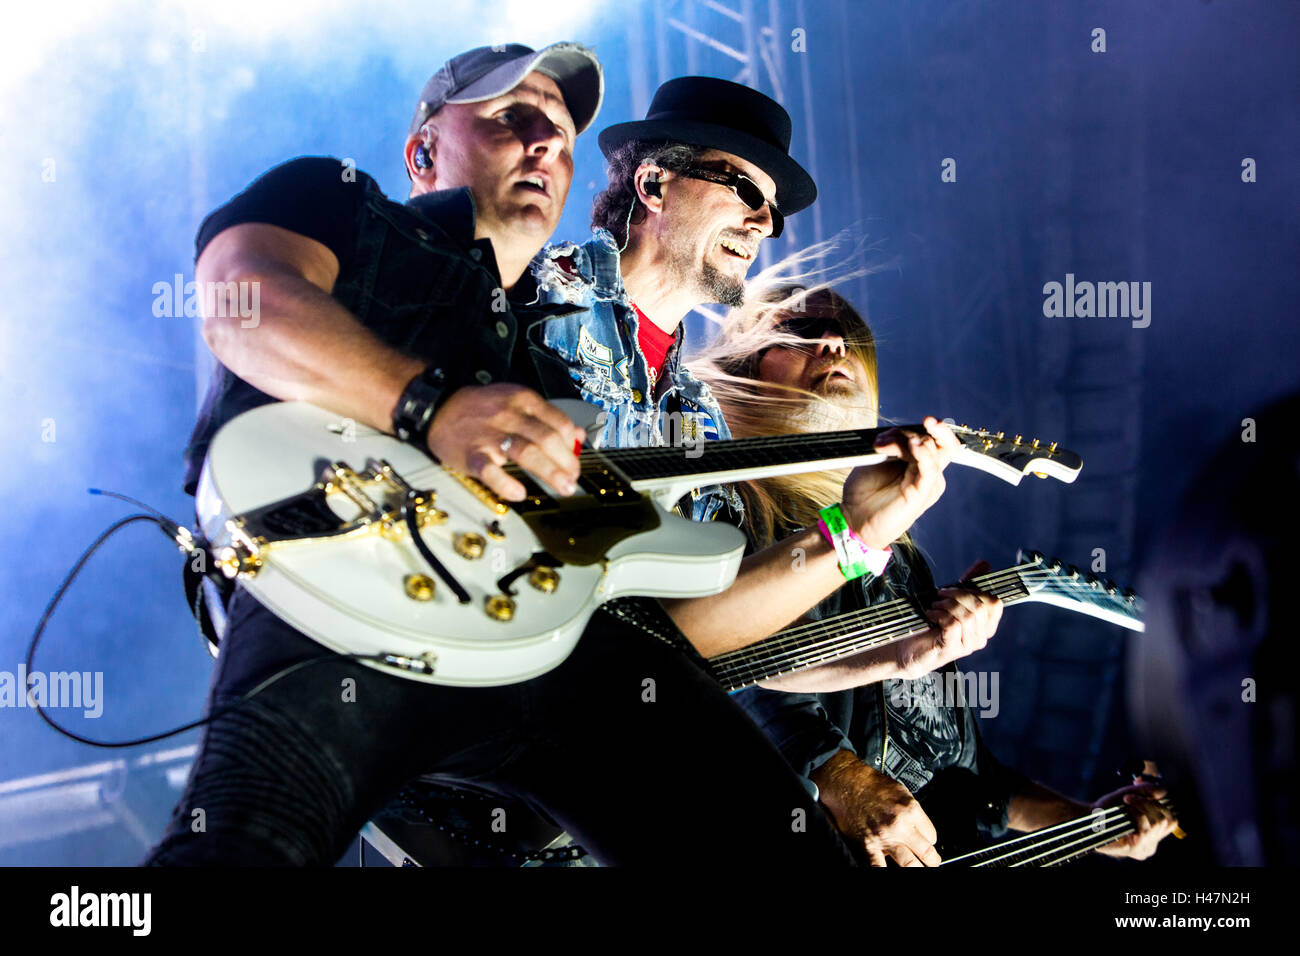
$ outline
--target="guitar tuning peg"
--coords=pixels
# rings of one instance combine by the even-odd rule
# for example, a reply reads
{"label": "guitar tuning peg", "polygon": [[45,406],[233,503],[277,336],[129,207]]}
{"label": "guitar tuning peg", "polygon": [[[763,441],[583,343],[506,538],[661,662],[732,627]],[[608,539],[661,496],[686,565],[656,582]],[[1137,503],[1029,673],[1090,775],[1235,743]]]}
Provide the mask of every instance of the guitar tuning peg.
{"label": "guitar tuning peg", "polygon": [[1038,439],[1034,438],[1032,442],[1032,448],[1037,449],[1040,443]]}
{"label": "guitar tuning peg", "polygon": [[1082,575],[1079,569],[1073,565],[1069,565],[1067,568],[1068,577],[1072,580],[1076,580]]}
{"label": "guitar tuning peg", "polygon": [[1128,604],[1135,604],[1137,595],[1131,590],[1127,589],[1122,593]]}
{"label": "guitar tuning peg", "polygon": [[1061,568],[1061,561],[1054,559],[1046,566],[1047,570],[1054,573],[1059,571]]}
{"label": "guitar tuning peg", "polygon": [[1052,441],[1049,447],[1049,452],[1055,452],[1058,446],[1058,442]]}
{"label": "guitar tuning peg", "polygon": [[1014,437],[1013,444],[1017,445],[1021,443],[1021,435],[1018,434]]}
{"label": "guitar tuning peg", "polygon": [[1109,595],[1114,596],[1118,594],[1119,589],[1112,581],[1108,580],[1106,582],[1106,590]]}
{"label": "guitar tuning peg", "polygon": [[1004,440],[1005,436],[1005,432],[1000,431],[996,433],[996,437],[998,441]]}

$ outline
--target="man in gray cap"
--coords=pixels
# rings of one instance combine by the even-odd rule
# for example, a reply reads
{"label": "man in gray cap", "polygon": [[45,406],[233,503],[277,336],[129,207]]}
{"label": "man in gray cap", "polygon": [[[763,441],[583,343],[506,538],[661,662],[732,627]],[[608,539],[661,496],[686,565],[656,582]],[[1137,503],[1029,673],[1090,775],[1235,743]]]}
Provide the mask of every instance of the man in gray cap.
{"label": "man in gray cap", "polygon": [[[573,441],[583,434],[545,398],[545,356],[528,332],[564,307],[526,307],[537,295],[526,266],[559,220],[571,179],[573,138],[590,124],[601,102],[601,71],[590,50],[560,43],[538,51],[516,45],[476,49],[455,57],[426,85],[403,150],[413,189],[406,204],[386,199],[370,177],[328,158],[300,158],[273,169],[204,220],[197,238],[197,279],[230,290],[247,280],[260,283],[261,314],[251,327],[224,317],[237,309],[204,316],[204,338],[220,361],[187,453],[186,488],[193,494],[212,435],[236,413],[277,400],[306,400],[395,435],[478,478],[507,500],[521,500],[524,488],[501,467],[513,461],[567,494],[579,474]],[[238,588],[230,598],[203,743],[167,832],[147,860],[154,864],[329,864],[338,859],[365,820],[407,781],[424,774],[523,799],[566,828],[603,863],[657,862],[668,843],[689,844],[696,859],[714,861],[846,862],[845,850],[793,774],[749,720],[680,649],[599,611],[568,660],[539,678],[504,686],[460,688],[402,679],[328,652]],[[726,825],[699,809],[703,799],[726,809]],[[647,676],[658,686],[654,703],[642,698]]]}

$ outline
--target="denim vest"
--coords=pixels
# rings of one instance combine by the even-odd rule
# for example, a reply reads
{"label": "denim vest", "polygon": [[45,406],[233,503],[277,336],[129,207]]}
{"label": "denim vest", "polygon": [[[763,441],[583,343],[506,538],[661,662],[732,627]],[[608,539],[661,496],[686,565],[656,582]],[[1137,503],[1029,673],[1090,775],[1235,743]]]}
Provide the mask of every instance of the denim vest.
{"label": "denim vest", "polygon": [[[443,368],[450,390],[463,386],[512,381],[547,392],[541,381],[561,378],[553,370],[539,378],[537,366],[554,361],[533,341],[518,342],[520,329],[563,309],[518,309],[503,296],[490,240],[474,240],[474,202],[468,189],[446,190],[418,196],[403,204],[386,198],[372,178],[362,173],[356,183],[365,192],[357,213],[357,246],[336,280],[332,296],[385,343],[409,355],[427,360]],[[218,429],[237,414],[276,400],[233,374],[218,362],[185,457],[185,489],[193,495],[209,443]],[[534,363],[521,357],[532,352]]]}
{"label": "denim vest", "polygon": [[[547,320],[541,331],[542,343],[563,362],[582,399],[600,408],[605,415],[600,447],[656,447],[681,444],[688,449],[695,442],[731,438],[713,392],[680,363],[683,333],[681,326],[660,370],[657,400],[651,387],[648,365],[638,343],[638,318],[621,280],[618,248],[610,232],[600,229],[585,244],[562,243],[550,245],[540,252],[531,265],[540,304],[573,306],[576,310]],[[691,518],[702,521],[715,519],[724,505],[731,508],[737,518],[744,513],[741,499],[730,486],[712,485],[691,491]]]}

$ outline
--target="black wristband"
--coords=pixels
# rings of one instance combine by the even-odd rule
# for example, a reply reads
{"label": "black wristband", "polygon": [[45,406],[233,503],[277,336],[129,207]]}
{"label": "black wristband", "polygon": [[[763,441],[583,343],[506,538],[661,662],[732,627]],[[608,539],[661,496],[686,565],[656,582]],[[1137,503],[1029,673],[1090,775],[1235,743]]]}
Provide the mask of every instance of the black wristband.
{"label": "black wristband", "polygon": [[447,391],[446,376],[442,369],[430,366],[412,378],[399,398],[392,417],[394,434],[402,441],[412,444],[428,453],[427,437],[435,414]]}

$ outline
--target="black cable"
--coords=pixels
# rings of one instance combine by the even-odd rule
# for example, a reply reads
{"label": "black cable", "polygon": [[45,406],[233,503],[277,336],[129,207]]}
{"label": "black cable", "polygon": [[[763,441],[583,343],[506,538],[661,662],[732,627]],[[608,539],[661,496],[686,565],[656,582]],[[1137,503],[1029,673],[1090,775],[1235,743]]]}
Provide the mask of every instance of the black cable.
{"label": "black cable", "polygon": [[[57,724],[47,713],[28,688],[22,688],[29,704],[52,729],[83,744],[108,749],[136,746],[167,738],[203,725],[238,708],[271,685],[292,673],[312,664],[340,658],[358,660],[381,660],[383,655],[367,654],[343,654],[332,652],[289,665],[244,694],[237,700],[207,716],[168,731],[132,740],[116,742],[99,741],[84,737]],[[73,581],[90,558],[106,540],[122,528],[137,521],[151,521],[158,525],[168,537],[179,544],[183,538],[193,541],[188,530],[145,504],[134,502],[155,513],[130,515],[112,524],[83,553],[49,602],[33,635],[26,658],[27,674],[34,673],[34,655],[40,639],[52,615]],[[92,493],[109,495],[129,501],[134,500],[116,493],[90,489]],[[188,553],[193,554],[202,549],[196,548]]]}

